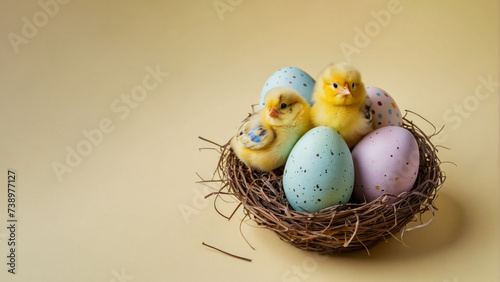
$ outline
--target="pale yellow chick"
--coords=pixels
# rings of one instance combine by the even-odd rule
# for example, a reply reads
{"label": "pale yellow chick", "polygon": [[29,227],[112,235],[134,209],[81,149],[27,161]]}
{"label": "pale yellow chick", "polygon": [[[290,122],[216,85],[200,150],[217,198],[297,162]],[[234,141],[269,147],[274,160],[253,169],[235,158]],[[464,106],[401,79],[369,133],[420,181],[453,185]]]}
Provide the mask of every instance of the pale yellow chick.
{"label": "pale yellow chick", "polygon": [[311,128],[310,115],[310,105],[298,92],[291,88],[285,87],[278,87],[270,90],[265,97],[265,107],[245,120],[239,128],[236,135],[231,141],[231,146],[234,151],[241,161],[245,163],[250,169],[255,168],[259,170],[271,172],[275,177],[273,170],[284,165],[293,147],[300,137],[304,134]]}
{"label": "pale yellow chick", "polygon": [[321,74],[317,80],[315,86],[312,99],[315,102],[311,109],[311,119],[314,126],[328,126],[335,129],[343,138],[350,149],[365,135],[373,130],[371,112],[371,103],[366,91],[359,72],[351,65],[347,63],[339,63],[328,66]]}

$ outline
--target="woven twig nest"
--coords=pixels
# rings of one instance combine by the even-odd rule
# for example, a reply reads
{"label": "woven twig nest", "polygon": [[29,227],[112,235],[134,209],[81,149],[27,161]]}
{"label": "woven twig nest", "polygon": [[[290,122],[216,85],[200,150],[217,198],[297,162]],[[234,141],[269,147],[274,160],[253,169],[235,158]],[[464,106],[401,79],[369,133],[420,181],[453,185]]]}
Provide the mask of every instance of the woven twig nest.
{"label": "woven twig nest", "polygon": [[[371,202],[359,203],[351,203],[329,207],[316,213],[304,213],[293,210],[287,200],[282,185],[281,179],[273,179],[270,173],[253,170],[251,174],[245,164],[240,161],[229,146],[220,146],[221,154],[216,172],[222,183],[222,187],[217,194],[215,206],[217,210],[217,199],[222,195],[233,195],[240,203],[236,209],[243,205],[244,214],[259,225],[273,231],[283,240],[301,249],[313,251],[321,253],[346,252],[369,248],[390,237],[402,240],[404,231],[425,226],[430,222],[408,229],[404,229],[409,222],[416,221],[418,216],[430,210],[434,214],[436,193],[445,180],[445,174],[440,169],[436,146],[431,143],[430,138],[436,134],[436,129],[431,136],[427,135],[404,115],[403,127],[410,131],[416,139],[419,148],[420,162],[417,180],[410,191],[397,195],[383,195]],[[274,171],[276,175],[280,176],[284,173],[282,168]],[[393,203],[388,203],[389,197],[396,197],[397,201]]]}

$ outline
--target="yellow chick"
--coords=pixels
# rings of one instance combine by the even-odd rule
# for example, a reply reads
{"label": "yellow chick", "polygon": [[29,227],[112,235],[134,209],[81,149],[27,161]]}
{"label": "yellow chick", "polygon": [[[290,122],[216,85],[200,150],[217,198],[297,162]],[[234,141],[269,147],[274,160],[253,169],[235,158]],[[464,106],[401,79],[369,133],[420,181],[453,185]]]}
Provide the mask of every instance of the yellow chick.
{"label": "yellow chick", "polygon": [[373,130],[371,111],[371,101],[367,96],[365,88],[358,70],[348,63],[339,63],[328,66],[321,74],[317,80],[315,86],[312,99],[315,102],[311,109],[311,119],[314,126],[328,126],[335,129],[343,138],[350,149],[365,135]]}
{"label": "yellow chick", "polygon": [[245,119],[239,128],[236,135],[231,139],[231,147],[240,160],[246,164],[250,169],[255,168],[259,170],[271,172],[275,178],[273,170],[284,165],[293,147],[300,137],[304,134],[311,128],[310,115],[310,105],[298,92],[291,88],[285,87],[277,87],[268,91],[265,97],[265,107],[258,112]]}

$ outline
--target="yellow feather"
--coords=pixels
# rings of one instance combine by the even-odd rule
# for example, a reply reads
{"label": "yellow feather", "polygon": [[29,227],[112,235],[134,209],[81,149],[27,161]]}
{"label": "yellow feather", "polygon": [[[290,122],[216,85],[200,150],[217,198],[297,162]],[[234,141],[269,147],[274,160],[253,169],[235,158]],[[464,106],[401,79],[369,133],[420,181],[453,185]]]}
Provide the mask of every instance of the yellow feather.
{"label": "yellow feather", "polygon": [[[361,111],[366,98],[366,91],[359,72],[351,65],[346,63],[341,63],[328,66],[321,74],[316,83],[313,94],[313,99],[315,103],[311,109],[311,119],[314,126],[328,126],[336,130],[344,139],[351,149],[364,135],[373,130],[372,126],[364,117]],[[347,91],[351,94],[342,94],[342,91]]]}
{"label": "yellow feather", "polygon": [[[265,171],[271,171],[285,164],[291,150],[300,137],[304,134],[311,128],[310,113],[310,105],[296,91],[290,88],[281,87],[270,90],[266,96],[265,102],[266,107],[256,114],[260,119],[262,126],[274,131],[275,135],[274,139],[266,147],[255,150],[246,147],[236,140],[238,138],[232,138],[231,145],[236,154],[247,166],[259,169]],[[273,108],[280,113],[277,118],[270,116],[270,112]],[[281,104],[286,104],[287,108],[281,109]]]}

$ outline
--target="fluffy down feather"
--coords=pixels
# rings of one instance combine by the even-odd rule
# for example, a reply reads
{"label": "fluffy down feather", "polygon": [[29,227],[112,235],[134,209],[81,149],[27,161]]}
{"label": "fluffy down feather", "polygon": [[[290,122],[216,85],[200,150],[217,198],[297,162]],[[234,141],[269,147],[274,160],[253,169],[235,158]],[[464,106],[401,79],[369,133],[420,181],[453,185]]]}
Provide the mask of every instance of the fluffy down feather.
{"label": "fluffy down feather", "polygon": [[273,172],[271,171],[284,165],[291,150],[300,137],[304,134],[311,128],[310,115],[310,107],[308,103],[298,92],[291,88],[285,87],[279,87],[269,90],[265,97],[265,107],[258,112],[246,118],[231,141],[231,147],[239,158],[242,161],[250,168],[255,168],[259,170]]}
{"label": "fluffy down feather", "polygon": [[370,100],[367,96],[365,88],[358,70],[348,63],[339,63],[328,66],[320,75],[316,82],[313,94],[313,101],[315,102],[311,109],[311,119],[314,126],[329,126],[338,132],[344,139],[350,149],[365,135],[373,130],[371,112],[371,104]]}

